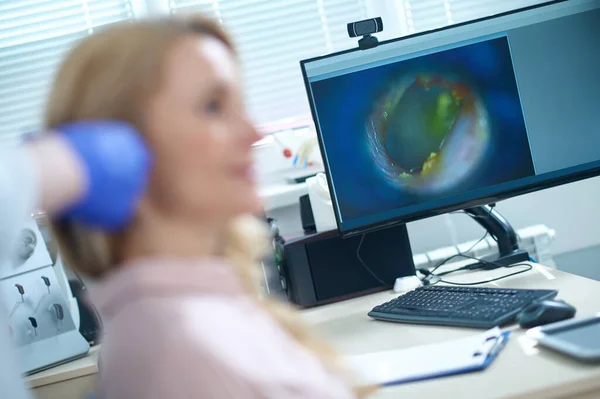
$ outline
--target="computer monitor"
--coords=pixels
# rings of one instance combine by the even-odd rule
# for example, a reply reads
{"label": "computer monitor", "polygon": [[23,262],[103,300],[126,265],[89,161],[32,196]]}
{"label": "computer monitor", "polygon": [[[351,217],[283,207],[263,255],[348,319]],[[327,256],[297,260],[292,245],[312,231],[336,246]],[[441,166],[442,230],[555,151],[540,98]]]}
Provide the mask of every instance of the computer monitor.
{"label": "computer monitor", "polygon": [[355,49],[302,61],[301,66],[331,190],[339,231],[348,235],[484,204],[600,174],[600,45],[600,0],[571,0],[554,2],[380,43],[376,48],[365,50]]}

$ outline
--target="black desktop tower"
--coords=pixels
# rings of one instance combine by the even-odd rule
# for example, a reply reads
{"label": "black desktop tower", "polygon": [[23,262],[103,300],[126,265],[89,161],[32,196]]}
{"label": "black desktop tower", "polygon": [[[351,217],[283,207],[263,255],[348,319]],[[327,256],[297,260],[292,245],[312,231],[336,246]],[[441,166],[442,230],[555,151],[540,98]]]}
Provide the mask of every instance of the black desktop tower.
{"label": "black desktop tower", "polygon": [[[281,273],[288,299],[302,308],[334,302],[391,288],[398,277],[416,275],[406,225],[397,226],[371,232],[364,235],[342,238],[337,231],[332,231],[289,239],[284,244],[284,255],[280,267]],[[363,259],[365,266],[360,261],[358,255]]]}

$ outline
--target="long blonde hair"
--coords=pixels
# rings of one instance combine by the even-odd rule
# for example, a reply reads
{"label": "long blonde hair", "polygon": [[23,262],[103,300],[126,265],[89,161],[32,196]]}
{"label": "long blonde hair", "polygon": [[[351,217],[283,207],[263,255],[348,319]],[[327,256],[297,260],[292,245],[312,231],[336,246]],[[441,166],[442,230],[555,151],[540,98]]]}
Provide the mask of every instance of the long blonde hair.
{"label": "long blonde hair", "polygon": [[[170,18],[140,21],[115,25],[84,40],[71,51],[57,73],[47,106],[45,122],[47,128],[55,128],[65,123],[89,119],[116,119],[130,122],[143,134],[145,117],[144,112],[146,101],[158,89],[163,61],[167,52],[177,40],[186,35],[208,35],[219,39],[233,51],[234,47],[228,36],[215,21],[196,15],[185,18]],[[255,297],[281,326],[285,330],[328,365],[341,371],[338,356],[329,346],[313,336],[288,305],[260,298],[260,286],[258,280],[256,262],[266,247],[267,238],[263,226],[251,217],[240,217],[232,223],[228,230],[222,255],[233,264],[249,294]],[[68,265],[80,274],[93,278],[101,278],[119,263],[119,235],[96,230],[71,222],[55,221],[51,224],[60,250]],[[368,387],[354,389],[358,396],[362,398],[372,390]]]}

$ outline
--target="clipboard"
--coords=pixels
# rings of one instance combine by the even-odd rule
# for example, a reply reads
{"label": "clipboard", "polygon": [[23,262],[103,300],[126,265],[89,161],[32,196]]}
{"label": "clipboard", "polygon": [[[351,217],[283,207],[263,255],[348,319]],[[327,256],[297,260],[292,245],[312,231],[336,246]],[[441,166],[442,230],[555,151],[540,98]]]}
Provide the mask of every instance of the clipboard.
{"label": "clipboard", "polygon": [[504,347],[510,336],[510,331],[503,332],[497,327],[480,334],[456,340],[404,349],[371,353],[346,357],[348,364],[369,382],[383,386],[395,385],[480,371],[486,369],[493,361]]}

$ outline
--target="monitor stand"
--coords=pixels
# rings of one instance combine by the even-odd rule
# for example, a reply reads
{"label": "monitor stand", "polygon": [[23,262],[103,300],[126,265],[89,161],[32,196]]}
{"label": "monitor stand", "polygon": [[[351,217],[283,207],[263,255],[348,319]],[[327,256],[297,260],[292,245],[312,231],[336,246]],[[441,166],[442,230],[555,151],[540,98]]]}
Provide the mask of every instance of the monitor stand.
{"label": "monitor stand", "polygon": [[510,224],[493,206],[486,205],[465,209],[465,212],[468,214],[486,230],[490,235],[496,239],[499,252],[497,254],[483,258],[486,262],[474,264],[471,270],[480,269],[485,269],[489,270],[531,260],[530,259],[528,252],[519,248],[517,234]]}

